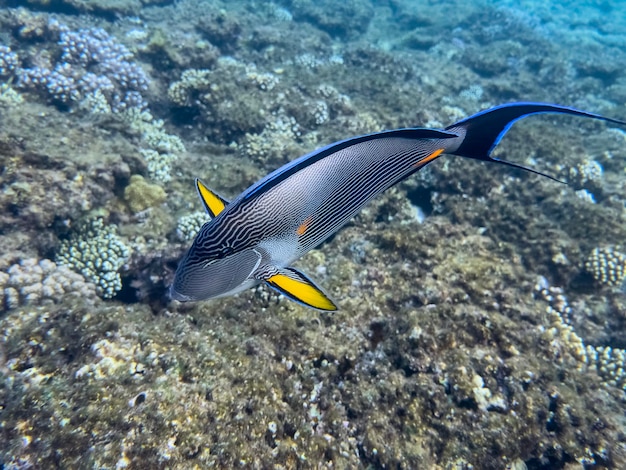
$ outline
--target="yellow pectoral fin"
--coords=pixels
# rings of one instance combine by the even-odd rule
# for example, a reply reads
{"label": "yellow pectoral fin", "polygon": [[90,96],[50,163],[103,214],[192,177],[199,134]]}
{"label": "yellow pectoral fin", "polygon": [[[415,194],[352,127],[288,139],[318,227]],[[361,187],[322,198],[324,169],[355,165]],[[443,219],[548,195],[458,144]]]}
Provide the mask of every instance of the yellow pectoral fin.
{"label": "yellow pectoral fin", "polygon": [[[318,309],[328,311],[333,311],[337,310],[337,306],[330,300],[326,294],[303,275],[294,270],[286,274],[279,273],[271,276],[266,281],[270,286],[276,289],[288,297],[307,306]],[[295,278],[296,274],[298,278]]]}
{"label": "yellow pectoral fin", "polygon": [[196,187],[201,200],[205,208],[209,215],[213,218],[223,211],[226,206],[228,202],[216,193],[207,187],[198,179],[196,179]]}

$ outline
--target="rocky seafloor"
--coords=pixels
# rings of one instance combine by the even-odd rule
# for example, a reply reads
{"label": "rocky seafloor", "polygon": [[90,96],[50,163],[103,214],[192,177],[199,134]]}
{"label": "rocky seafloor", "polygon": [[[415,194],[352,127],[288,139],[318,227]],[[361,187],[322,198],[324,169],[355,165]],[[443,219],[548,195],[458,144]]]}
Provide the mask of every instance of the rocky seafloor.
{"label": "rocky seafloor", "polygon": [[307,468],[572,469],[626,468],[625,361],[626,298],[621,288],[626,274],[626,178],[626,130],[583,119],[536,116],[518,123],[502,142],[497,155],[558,177],[568,185],[505,167],[445,156],[374,201],[342,231],[297,263],[331,293],[341,310],[331,314],[308,310],[261,287],[230,298],[188,304],[169,302],[166,293],[178,260],[205,219],[192,184],[195,177],[230,198],[273,169],[314,148],[342,138],[388,128],[414,126],[442,127],[489,106],[517,100],[554,102],[626,119],[626,37],[618,2],[557,4],[530,2],[346,2],[290,0],[265,2],[27,0],[0,5],[0,468]]}

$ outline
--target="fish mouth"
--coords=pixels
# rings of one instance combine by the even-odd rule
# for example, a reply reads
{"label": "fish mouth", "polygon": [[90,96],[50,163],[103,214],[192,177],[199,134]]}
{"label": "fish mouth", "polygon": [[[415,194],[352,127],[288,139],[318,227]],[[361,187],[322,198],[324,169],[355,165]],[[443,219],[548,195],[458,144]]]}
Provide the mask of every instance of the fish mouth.
{"label": "fish mouth", "polygon": [[177,291],[176,290],[172,284],[169,289],[169,297],[171,300],[175,300],[181,302],[186,302],[192,300],[194,300],[190,296],[182,294]]}

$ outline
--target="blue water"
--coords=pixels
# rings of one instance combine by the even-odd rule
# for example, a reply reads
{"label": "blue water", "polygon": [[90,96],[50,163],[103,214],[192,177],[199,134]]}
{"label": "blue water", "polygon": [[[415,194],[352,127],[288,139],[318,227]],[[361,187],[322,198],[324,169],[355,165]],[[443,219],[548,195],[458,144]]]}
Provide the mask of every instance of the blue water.
{"label": "blue water", "polygon": [[[346,227],[296,263],[340,306],[334,314],[308,309],[262,285],[228,297],[180,304],[167,298],[176,267],[203,223],[210,222],[193,186],[196,177],[229,201],[270,172],[296,158],[333,142],[382,130],[409,127],[444,128],[482,110],[516,100],[555,103],[626,120],[626,5],[620,1],[535,2],[314,1],[58,1],[3,2],[0,6],[0,352],[0,468],[391,468],[494,469],[626,468],[624,402],[626,234],[626,126],[571,116],[537,115],[517,122],[496,148],[493,156],[545,173],[567,184],[514,168],[445,155],[372,201]],[[287,195],[279,204],[288,208],[295,200]]]}

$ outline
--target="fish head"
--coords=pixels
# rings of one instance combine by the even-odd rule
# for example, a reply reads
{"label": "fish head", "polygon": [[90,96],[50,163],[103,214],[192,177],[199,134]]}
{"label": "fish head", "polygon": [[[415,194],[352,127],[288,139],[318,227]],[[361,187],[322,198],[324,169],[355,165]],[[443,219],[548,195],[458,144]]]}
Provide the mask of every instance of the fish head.
{"label": "fish head", "polygon": [[231,295],[254,286],[259,282],[253,275],[261,262],[262,256],[258,250],[250,248],[239,251],[226,247],[207,247],[198,242],[198,237],[177,268],[174,281],[170,288],[170,296],[173,300],[184,301],[196,301]]}

